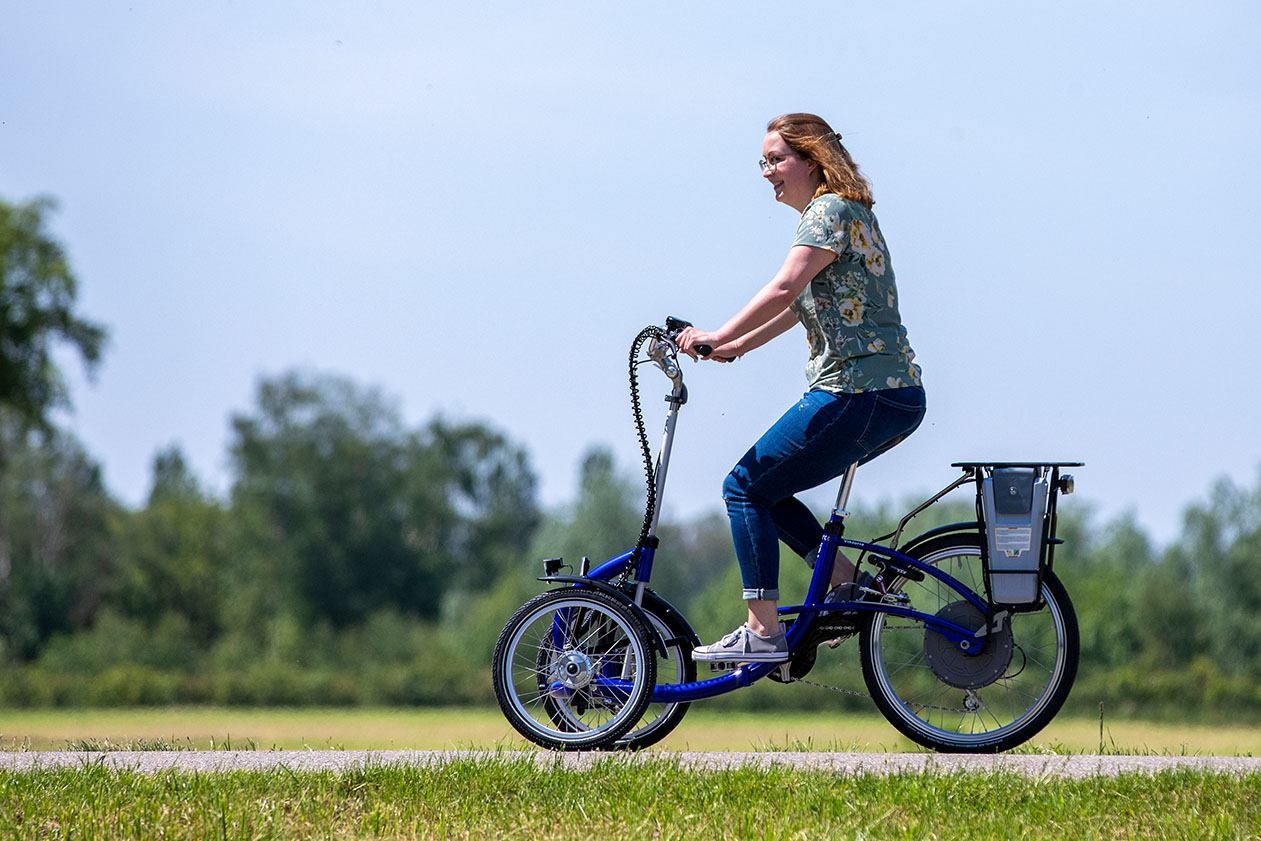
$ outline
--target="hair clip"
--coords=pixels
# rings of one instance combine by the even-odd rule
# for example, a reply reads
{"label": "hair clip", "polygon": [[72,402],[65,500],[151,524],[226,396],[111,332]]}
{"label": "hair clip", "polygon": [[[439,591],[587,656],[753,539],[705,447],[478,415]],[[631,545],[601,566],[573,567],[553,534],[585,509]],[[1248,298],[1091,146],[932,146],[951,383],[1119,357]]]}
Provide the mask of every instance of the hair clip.
{"label": "hair clip", "polygon": [[841,143],[842,139],[842,134],[839,132],[833,132],[833,136],[838,143]]}

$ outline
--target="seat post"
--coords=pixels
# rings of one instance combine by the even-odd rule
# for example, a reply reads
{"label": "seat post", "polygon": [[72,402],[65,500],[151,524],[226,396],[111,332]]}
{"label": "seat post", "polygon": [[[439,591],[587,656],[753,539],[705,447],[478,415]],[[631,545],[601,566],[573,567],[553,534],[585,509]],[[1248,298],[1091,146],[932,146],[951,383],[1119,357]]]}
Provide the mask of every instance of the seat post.
{"label": "seat post", "polygon": [[858,464],[859,463],[855,462],[849,466],[842,478],[841,484],[838,493],[836,505],[833,512],[833,519],[837,518],[844,520],[849,514],[847,508],[848,500],[853,484]]}

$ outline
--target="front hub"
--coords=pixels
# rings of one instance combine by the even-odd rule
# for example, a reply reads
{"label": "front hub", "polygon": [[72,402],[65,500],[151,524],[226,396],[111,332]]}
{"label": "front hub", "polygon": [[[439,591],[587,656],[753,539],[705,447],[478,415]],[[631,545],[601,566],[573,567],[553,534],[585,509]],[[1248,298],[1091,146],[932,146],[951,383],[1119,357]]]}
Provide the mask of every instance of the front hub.
{"label": "front hub", "polygon": [[592,682],[595,672],[595,668],[592,660],[580,651],[573,650],[562,653],[553,664],[553,674],[554,682],[570,692],[586,687]]}

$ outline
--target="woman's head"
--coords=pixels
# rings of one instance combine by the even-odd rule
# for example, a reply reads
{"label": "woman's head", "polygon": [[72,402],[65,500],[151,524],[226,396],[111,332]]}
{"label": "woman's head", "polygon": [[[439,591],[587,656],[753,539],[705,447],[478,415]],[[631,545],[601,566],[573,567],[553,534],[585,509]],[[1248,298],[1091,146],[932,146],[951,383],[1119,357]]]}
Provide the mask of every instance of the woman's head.
{"label": "woman's head", "polygon": [[[869,185],[841,142],[841,135],[837,133],[820,117],[805,113],[792,113],[777,117],[768,124],[764,149],[786,147],[804,163],[807,172],[814,171],[815,188],[808,200],[829,192],[870,207],[874,203]],[[777,167],[763,167],[764,176],[770,170],[768,177],[773,183]],[[777,186],[777,198],[795,207],[795,202],[788,201],[792,196],[781,196]],[[775,144],[775,134],[782,143]]]}

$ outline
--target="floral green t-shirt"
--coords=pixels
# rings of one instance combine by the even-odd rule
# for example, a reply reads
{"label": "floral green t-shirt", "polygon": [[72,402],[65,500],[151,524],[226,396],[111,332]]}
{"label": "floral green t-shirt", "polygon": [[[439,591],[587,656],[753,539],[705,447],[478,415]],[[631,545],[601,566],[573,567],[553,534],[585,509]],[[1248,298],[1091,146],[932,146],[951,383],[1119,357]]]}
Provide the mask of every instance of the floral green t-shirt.
{"label": "floral green t-shirt", "polygon": [[828,249],[839,256],[813,279],[791,305],[806,330],[810,356],[805,370],[811,387],[839,393],[852,393],[920,385],[920,372],[899,314],[894,274],[875,215],[862,204],[828,193],[815,198],[804,210],[793,244]]}

